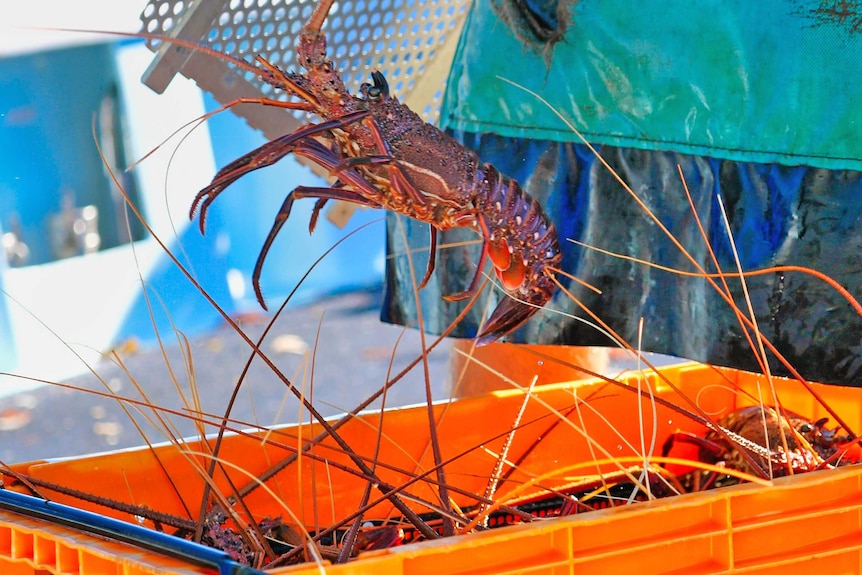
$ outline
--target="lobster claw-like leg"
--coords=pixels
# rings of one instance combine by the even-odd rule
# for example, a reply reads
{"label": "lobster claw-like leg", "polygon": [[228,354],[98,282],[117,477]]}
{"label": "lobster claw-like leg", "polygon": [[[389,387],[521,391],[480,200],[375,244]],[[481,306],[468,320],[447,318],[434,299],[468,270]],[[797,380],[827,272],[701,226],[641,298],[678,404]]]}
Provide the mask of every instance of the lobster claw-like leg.
{"label": "lobster claw-like leg", "polygon": [[297,144],[315,135],[327,132],[335,128],[343,128],[349,124],[359,121],[369,114],[364,111],[349,113],[338,119],[306,126],[292,133],[268,142],[249,153],[228,164],[217,173],[210,185],[202,189],[193,200],[190,210],[190,220],[194,217],[195,213],[200,206],[200,230],[204,231],[207,211],[212,203],[222,191],[245,174],[264,167],[272,165],[296,150]]}
{"label": "lobster claw-like leg", "polygon": [[[330,150],[312,138],[306,138],[294,144],[293,150],[296,155],[306,157],[331,172],[337,173],[339,178],[339,186],[327,188],[299,186],[290,192],[285,199],[266,238],[255,265],[252,277],[253,287],[258,301],[263,308],[267,309],[260,286],[262,267],[268,253],[277,235],[289,217],[295,200],[305,198],[318,198],[315,208],[315,215],[327,200],[339,200],[371,207],[380,207],[379,195],[381,193],[357,172],[351,169],[341,170],[339,166],[340,158]],[[313,221],[317,217],[313,214]]]}

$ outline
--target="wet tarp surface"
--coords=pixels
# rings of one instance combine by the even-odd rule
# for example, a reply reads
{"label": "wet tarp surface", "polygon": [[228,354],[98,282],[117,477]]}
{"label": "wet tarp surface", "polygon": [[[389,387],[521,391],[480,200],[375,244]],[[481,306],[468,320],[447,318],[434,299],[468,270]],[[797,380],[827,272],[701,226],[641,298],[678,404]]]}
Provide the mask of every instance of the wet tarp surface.
{"label": "wet tarp surface", "polygon": [[[637,342],[638,323],[644,319],[644,350],[745,369],[757,369],[753,353],[732,307],[706,279],[672,272],[598,251],[592,247],[689,273],[717,270],[706,244],[712,247],[721,271],[736,271],[731,241],[720,214],[719,196],[724,203],[742,270],[752,271],[775,266],[806,266],[829,274],[856,297],[862,297],[862,139],[856,107],[862,94],[862,15],[839,13],[818,2],[661,3],[661,9],[644,3],[584,0],[570,8],[552,3],[494,3],[479,0],[473,7],[458,50],[443,109],[443,126],[540,201],[556,226],[564,253],[562,269],[601,290],[599,295],[559,275],[571,295],[559,290],[544,309],[509,341],[578,345],[612,345],[610,338],[592,326],[577,301],[593,311],[629,342]],[[843,296],[819,278],[787,268],[745,278],[760,332],[807,378],[830,383],[862,385],[862,320]],[[384,320],[415,324],[418,319],[406,251],[427,248],[427,226],[392,216],[387,230],[391,258]],[[479,258],[479,244],[440,249],[436,276],[420,296],[425,329],[440,333],[465,305],[443,301],[441,295],[463,291]],[[557,114],[533,95],[509,84],[500,77],[522,84],[549,102],[595,146],[602,157],[679,242],[677,246]],[[487,289],[481,302],[457,328],[456,335],[474,336],[486,311],[503,295]],[[442,235],[441,244],[454,244],[477,239],[475,232],[457,230]],[[746,310],[741,280],[727,278],[734,302]],[[425,257],[414,257],[415,275],[422,277]],[[776,373],[788,372],[770,353]],[[683,180],[692,194],[694,210],[686,198]]]}

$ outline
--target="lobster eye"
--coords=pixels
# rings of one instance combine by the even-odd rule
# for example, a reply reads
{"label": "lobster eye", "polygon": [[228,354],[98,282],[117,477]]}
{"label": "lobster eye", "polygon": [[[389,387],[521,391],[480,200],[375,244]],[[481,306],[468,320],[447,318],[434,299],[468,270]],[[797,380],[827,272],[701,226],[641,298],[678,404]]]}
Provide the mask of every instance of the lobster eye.
{"label": "lobster eye", "polygon": [[808,433],[812,431],[813,427],[808,423],[802,423],[804,424],[800,425],[798,429],[799,433]]}
{"label": "lobster eye", "polygon": [[370,100],[376,101],[380,101],[382,94],[380,89],[376,86],[370,86],[367,91],[367,95]]}

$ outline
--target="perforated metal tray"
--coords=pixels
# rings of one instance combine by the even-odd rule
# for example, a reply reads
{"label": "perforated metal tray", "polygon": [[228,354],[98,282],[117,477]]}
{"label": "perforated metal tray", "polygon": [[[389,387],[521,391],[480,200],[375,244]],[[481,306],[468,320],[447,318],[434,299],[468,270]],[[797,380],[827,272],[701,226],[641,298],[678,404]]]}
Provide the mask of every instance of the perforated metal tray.
{"label": "perforated metal tray", "polygon": [[[436,120],[448,70],[470,0],[339,0],[333,6],[323,28],[327,35],[329,51],[348,87],[355,92],[361,83],[369,81],[371,71],[379,70],[386,76],[395,94],[428,121]],[[315,5],[315,0],[151,0],[141,15],[143,31],[197,43],[250,62],[259,55],[283,69],[297,69],[295,49],[299,32]],[[239,72],[219,59],[166,42],[149,41],[149,46],[158,54],[142,80],[153,89],[161,93],[178,71],[191,79],[223,104],[241,97],[267,97],[281,99],[287,97],[248,72]],[[308,119],[277,108],[249,104],[234,107],[233,111],[246,119],[251,126],[262,131],[267,138],[274,138],[294,129]]]}

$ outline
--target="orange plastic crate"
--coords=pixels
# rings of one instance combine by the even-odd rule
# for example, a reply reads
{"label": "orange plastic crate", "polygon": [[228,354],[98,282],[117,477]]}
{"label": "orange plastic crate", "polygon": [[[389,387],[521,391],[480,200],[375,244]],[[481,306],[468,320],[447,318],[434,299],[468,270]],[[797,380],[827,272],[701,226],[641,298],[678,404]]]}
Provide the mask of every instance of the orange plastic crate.
{"label": "orange plastic crate", "polygon": [[[367,553],[350,564],[326,567],[330,573],[449,574],[484,573],[806,573],[815,566],[827,573],[862,573],[862,465],[777,479],[771,487],[744,485],[519,525]],[[643,410],[646,442],[654,430],[650,400],[599,379],[538,387],[530,399],[509,452],[508,461],[522,460],[517,471],[498,490],[495,498],[542,493],[539,489],[521,492],[518,486],[534,477],[575,463],[592,461],[598,445],[617,458],[637,454],[641,441],[638,411]],[[203,486],[192,462],[206,465],[199,442],[191,441],[181,450],[171,445],[55,461],[26,463],[15,466],[18,472],[90,492],[97,483],[102,494],[173,514],[183,515],[183,502],[197,510]],[[444,459],[454,458],[446,467],[447,482],[477,494],[484,491],[498,452],[525,398],[520,391],[508,391],[434,406]],[[380,479],[397,486],[411,474],[433,467],[428,438],[427,410],[424,406],[364,414],[342,427],[340,433],[358,453],[372,457],[380,424],[384,434],[379,459],[394,469],[379,468]],[[315,499],[320,524],[325,526],[357,509],[366,481],[304,457],[267,484],[307,526],[313,525]],[[716,418],[734,409],[756,403],[751,397],[772,397],[763,376],[691,363],[660,370],[680,392]],[[233,436],[226,443],[221,456],[254,475],[285,454],[282,448],[251,437]],[[862,390],[812,384],[855,432],[862,428]],[[797,381],[772,378],[783,407],[815,419],[828,415]],[[0,568],[15,564],[18,573],[36,573],[20,566],[38,563],[8,542],[16,530],[14,522],[0,516]],[[656,454],[667,436],[678,429],[703,434],[703,427],[664,406],[656,405]],[[260,488],[245,500],[257,517],[284,515],[284,509]],[[317,434],[317,425],[278,427],[268,439],[295,447],[299,440]],[[643,375],[639,385],[649,386],[657,396],[680,405],[684,399],[652,373]],[[578,472],[587,475],[614,469],[611,465],[590,465],[544,480],[543,485],[562,485]],[[134,518],[57,494],[55,500],[127,521]],[[329,439],[314,450],[334,462],[351,464]],[[317,565],[307,564],[272,571],[284,574],[320,573]],[[436,501],[433,488],[419,481],[409,490],[416,496]],[[375,507],[365,518],[383,518],[394,512],[390,504]],[[640,382],[637,373],[621,380],[635,388]],[[568,423],[554,423],[553,411],[566,414]],[[470,506],[472,499],[454,493],[457,504]],[[232,472],[234,482],[245,483],[245,474]],[[93,573],[87,569],[54,571],[50,572]],[[216,480],[227,493],[223,477]]]}

